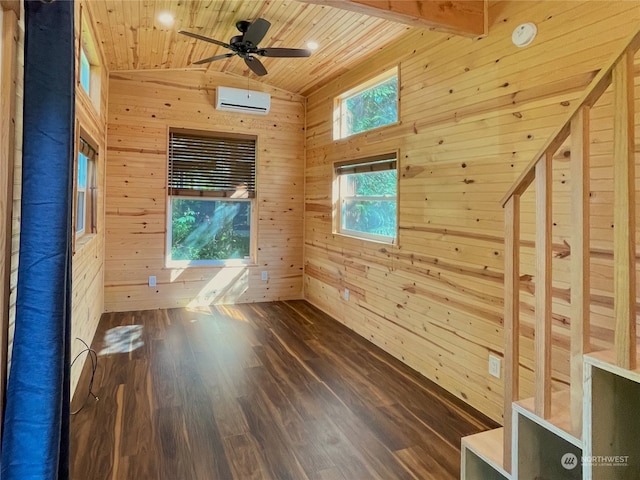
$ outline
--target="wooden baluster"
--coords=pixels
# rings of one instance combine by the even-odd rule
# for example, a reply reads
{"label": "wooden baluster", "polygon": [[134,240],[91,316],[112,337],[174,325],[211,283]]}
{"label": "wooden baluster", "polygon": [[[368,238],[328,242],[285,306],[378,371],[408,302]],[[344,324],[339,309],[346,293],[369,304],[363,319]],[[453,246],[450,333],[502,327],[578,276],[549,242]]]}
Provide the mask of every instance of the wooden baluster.
{"label": "wooden baluster", "polygon": [[549,418],[551,409],[551,370],[552,284],[552,153],[547,153],[536,165],[535,171],[536,183],[536,274],[535,297],[535,383],[534,408],[536,414],[544,418]]}
{"label": "wooden baluster", "polygon": [[617,362],[622,368],[636,369],[636,304],[635,237],[635,183],[634,148],[634,74],[633,51],[627,51],[614,67],[612,79],[614,91],[614,269],[614,317],[616,322],[615,333],[615,346]]}
{"label": "wooden baluster", "polygon": [[514,194],[507,202],[505,206],[505,268],[504,277],[505,293],[504,316],[505,350],[504,354],[505,360],[505,371],[504,386],[505,392],[503,421],[504,425],[504,453],[503,457],[504,468],[507,472],[511,472],[512,420],[512,402],[519,400],[519,267],[520,261],[519,257],[520,231],[520,195]]}
{"label": "wooden baluster", "polygon": [[583,355],[590,351],[590,250],[589,170],[590,160],[589,145],[590,141],[589,122],[590,107],[582,107],[571,121],[571,218],[572,233],[571,248],[571,315],[570,319],[571,335],[570,377],[571,411],[571,423],[572,433],[578,438],[582,438],[583,374]]}

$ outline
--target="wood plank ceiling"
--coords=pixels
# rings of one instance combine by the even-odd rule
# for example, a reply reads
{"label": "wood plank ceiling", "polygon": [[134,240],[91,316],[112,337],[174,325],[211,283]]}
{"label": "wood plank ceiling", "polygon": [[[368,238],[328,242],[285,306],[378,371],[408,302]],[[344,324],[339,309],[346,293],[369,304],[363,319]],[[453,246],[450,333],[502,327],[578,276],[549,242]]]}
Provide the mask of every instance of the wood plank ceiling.
{"label": "wood plank ceiling", "polygon": [[[234,35],[238,34],[234,24],[239,20],[254,20],[262,16],[273,24],[259,46],[275,47],[306,48],[307,41],[316,41],[320,46],[310,58],[281,59],[261,58],[269,73],[260,80],[272,86],[294,93],[305,95],[348,70],[350,66],[375,53],[408,31],[417,28],[385,19],[323,5],[317,5],[291,0],[179,0],[91,0],[88,4],[88,20],[96,25],[104,50],[110,71],[155,69],[203,68],[258,79],[238,56],[199,66],[191,66],[192,62],[206,57],[229,52],[224,48],[178,34],[178,30],[185,30],[227,42]],[[163,26],[157,18],[162,11],[174,14],[175,20],[171,27]]]}

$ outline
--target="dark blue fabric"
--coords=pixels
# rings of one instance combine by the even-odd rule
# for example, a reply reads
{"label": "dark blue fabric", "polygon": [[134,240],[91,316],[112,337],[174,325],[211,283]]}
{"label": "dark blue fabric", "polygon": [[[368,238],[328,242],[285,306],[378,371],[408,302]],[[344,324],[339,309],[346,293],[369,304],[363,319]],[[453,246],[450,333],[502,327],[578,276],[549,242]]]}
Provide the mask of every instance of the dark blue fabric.
{"label": "dark blue fabric", "polygon": [[69,386],[70,282],[74,122],[74,1],[59,0],[52,3],[25,0],[25,66],[21,229],[15,330],[2,443],[1,480],[62,480],[68,478],[69,418]]}

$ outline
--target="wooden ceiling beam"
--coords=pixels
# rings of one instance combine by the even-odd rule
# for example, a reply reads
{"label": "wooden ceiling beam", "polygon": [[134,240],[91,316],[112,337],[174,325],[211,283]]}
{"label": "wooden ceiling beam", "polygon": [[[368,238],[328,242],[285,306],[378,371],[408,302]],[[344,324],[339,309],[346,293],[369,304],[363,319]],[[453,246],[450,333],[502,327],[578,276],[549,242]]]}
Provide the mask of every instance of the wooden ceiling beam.
{"label": "wooden ceiling beam", "polygon": [[392,21],[454,34],[473,37],[486,35],[488,31],[488,0],[429,0],[425,1],[411,0],[299,0],[303,2],[329,6],[377,17]]}
{"label": "wooden ceiling beam", "polygon": [[0,6],[3,11],[6,10],[14,11],[18,19],[20,18],[20,1],[18,0],[0,0]]}

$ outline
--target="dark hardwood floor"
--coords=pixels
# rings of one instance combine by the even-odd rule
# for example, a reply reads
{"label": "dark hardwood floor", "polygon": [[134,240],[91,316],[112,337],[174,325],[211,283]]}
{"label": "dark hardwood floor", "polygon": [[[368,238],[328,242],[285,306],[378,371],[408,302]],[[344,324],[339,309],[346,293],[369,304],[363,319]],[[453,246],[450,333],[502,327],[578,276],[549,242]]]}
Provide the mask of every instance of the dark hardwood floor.
{"label": "dark hardwood floor", "polygon": [[[460,437],[496,426],[493,422],[304,301],[293,301],[218,307],[197,311],[180,309],[104,314],[92,347],[100,354],[93,390],[100,400],[89,399],[85,407],[71,419],[71,452],[72,480],[114,480],[315,479],[421,479],[447,480],[459,478]],[[90,365],[87,361],[71,408],[82,406],[90,377]]]}

